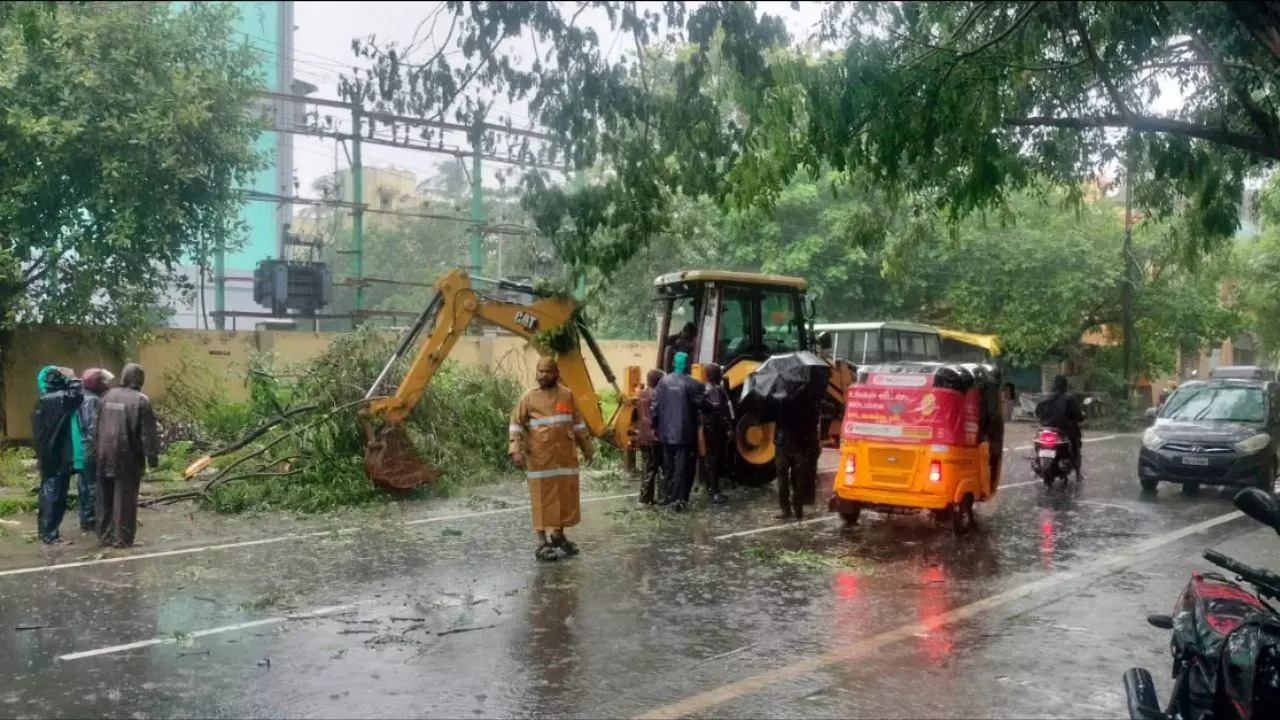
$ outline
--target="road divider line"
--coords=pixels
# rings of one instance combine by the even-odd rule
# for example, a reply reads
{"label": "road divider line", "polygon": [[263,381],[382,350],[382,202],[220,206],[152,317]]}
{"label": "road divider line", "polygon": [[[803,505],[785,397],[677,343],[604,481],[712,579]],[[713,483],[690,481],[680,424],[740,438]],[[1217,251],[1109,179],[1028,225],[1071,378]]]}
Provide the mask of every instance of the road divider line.
{"label": "road divider line", "polygon": [[271,617],[185,633],[130,643],[65,654],[58,657],[59,661],[69,661],[129,651],[164,644],[177,644],[180,640],[204,637],[212,635],[293,621],[321,618],[355,609],[357,604],[346,604],[315,609],[306,613]]}
{"label": "road divider line", "polygon": [[[113,557],[12,569],[0,571],[0,577],[12,576],[142,560],[162,558],[249,547],[327,536],[335,532],[341,535],[355,533],[367,528],[350,527],[332,531],[320,531],[291,534],[251,540]],[[506,508],[416,519],[407,521],[401,524],[414,525],[465,519],[529,510],[527,503]],[[581,503],[586,504],[635,497],[637,492],[614,495],[582,498]]]}
{"label": "road divider line", "polygon": [[1086,576],[1119,570],[1145,553],[1242,517],[1243,513],[1234,511],[1140,542],[1119,553],[1111,553],[1071,570],[1059,572],[951,610],[926,622],[915,622],[869,637],[836,647],[828,651],[779,668],[775,668],[651,710],[638,717],[646,719],[687,717],[738,698],[756,693],[781,682],[820,671],[827,667],[866,656],[879,649],[922,633],[928,633],[1018,600]]}

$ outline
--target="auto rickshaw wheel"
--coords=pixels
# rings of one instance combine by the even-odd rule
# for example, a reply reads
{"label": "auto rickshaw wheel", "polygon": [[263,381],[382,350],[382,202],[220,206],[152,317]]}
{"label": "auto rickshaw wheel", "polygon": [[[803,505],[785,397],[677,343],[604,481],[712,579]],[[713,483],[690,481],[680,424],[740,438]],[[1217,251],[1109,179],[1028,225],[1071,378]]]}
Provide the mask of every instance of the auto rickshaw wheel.
{"label": "auto rickshaw wheel", "polygon": [[972,530],[975,524],[974,507],[974,495],[966,493],[960,502],[956,504],[952,512],[952,523],[955,534],[959,535],[963,535]]}
{"label": "auto rickshaw wheel", "polygon": [[847,507],[839,511],[839,514],[843,522],[846,527],[851,527],[855,525],[860,517],[861,507],[857,506]]}

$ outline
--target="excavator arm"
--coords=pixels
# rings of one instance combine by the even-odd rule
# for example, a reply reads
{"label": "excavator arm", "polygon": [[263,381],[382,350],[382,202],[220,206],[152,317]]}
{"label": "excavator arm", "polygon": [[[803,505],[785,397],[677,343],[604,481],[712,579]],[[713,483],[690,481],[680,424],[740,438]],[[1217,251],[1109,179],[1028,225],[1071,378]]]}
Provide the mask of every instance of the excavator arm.
{"label": "excavator arm", "polygon": [[[435,297],[400,343],[396,351],[365,396],[370,400],[366,414],[383,417],[389,426],[398,426],[408,415],[473,320],[497,326],[525,339],[532,339],[536,333],[561,327],[568,322],[576,322],[576,302],[566,297],[547,298],[526,304],[508,302],[485,297],[474,290],[467,272],[456,270],[437,280]],[[577,347],[557,356],[562,383],[574,396],[590,433],[624,449],[630,449],[631,441],[629,432],[634,404],[631,387],[619,392],[620,404],[613,417],[606,421],[581,348]],[[394,365],[424,331],[427,336],[418,348],[411,365],[392,396],[378,397],[377,393]],[[587,329],[579,325],[578,334],[593,354],[610,383],[618,390],[614,376]],[[639,373],[628,368],[628,375]],[[380,479],[371,471],[376,482]]]}

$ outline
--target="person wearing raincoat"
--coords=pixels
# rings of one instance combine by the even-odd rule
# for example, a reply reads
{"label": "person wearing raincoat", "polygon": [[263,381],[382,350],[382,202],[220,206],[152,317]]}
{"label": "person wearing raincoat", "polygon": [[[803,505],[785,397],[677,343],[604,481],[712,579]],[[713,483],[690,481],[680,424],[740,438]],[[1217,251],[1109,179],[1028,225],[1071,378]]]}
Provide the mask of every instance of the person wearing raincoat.
{"label": "person wearing raincoat", "polygon": [[577,453],[579,447],[588,464],[592,461],[594,452],[591,439],[572,392],[559,385],[559,371],[555,359],[543,358],[538,363],[536,377],[538,386],[525,394],[512,410],[509,427],[509,455],[514,465],[525,469],[529,485],[532,522],[539,544],[534,556],[541,561],[558,560],[557,550],[569,556],[576,555],[579,549],[565,537],[564,529],[580,523],[579,468]]}
{"label": "person wearing raincoat", "polygon": [[81,530],[87,532],[96,532],[96,518],[95,509],[96,487],[95,456],[92,441],[92,427],[98,411],[101,397],[107,390],[110,383],[114,378],[113,374],[101,368],[91,368],[80,375],[84,391],[84,399],[78,410],[78,427],[81,437],[82,457],[81,468],[78,473],[78,483],[77,508]]}
{"label": "person wearing raincoat", "polygon": [[657,438],[652,421],[652,394],[664,375],[660,370],[652,369],[647,373],[645,386],[640,389],[636,397],[637,421],[635,431],[635,441],[642,457],[642,477],[639,501],[642,505],[652,505],[659,501],[658,497],[662,492],[663,483],[658,482],[662,472],[662,447]]}
{"label": "person wearing raincoat", "polygon": [[60,526],[66,510],[71,473],[83,470],[84,459],[77,412],[83,401],[83,388],[70,369],[50,365],[41,369],[37,377],[37,386],[40,394],[32,417],[33,438],[40,479],[37,527],[40,540],[46,544],[60,543]]}
{"label": "person wearing raincoat", "polygon": [[101,398],[92,433],[97,475],[97,504],[96,521],[99,540],[104,546],[125,547],[133,545],[136,528],[137,501],[142,477],[148,464],[154,469],[158,463],[158,441],[156,421],[149,399],[141,390],[145,380],[145,372],[139,364],[128,364],[122,371],[120,386],[108,390]]}
{"label": "person wearing raincoat", "polygon": [[665,481],[664,504],[674,510],[683,511],[689,501],[696,468],[698,444],[699,410],[702,405],[703,385],[689,375],[689,356],[683,352],[677,352],[673,359],[674,371],[662,378],[651,399],[651,417],[655,432],[663,448],[664,473]]}

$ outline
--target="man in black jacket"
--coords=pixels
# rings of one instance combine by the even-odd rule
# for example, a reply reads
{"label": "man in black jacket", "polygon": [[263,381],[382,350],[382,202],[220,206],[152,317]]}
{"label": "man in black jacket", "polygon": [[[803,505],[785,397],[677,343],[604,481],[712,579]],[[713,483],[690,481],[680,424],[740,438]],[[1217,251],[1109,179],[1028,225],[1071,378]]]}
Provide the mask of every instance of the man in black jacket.
{"label": "man in black jacket", "polygon": [[688,354],[679,351],[673,358],[674,371],[663,378],[653,394],[652,405],[652,422],[659,441],[663,447],[663,455],[665,483],[664,503],[679,511],[687,505],[691,491],[697,456],[698,413],[702,402],[703,386],[688,374]]}
{"label": "man in black jacket", "polygon": [[819,428],[820,414],[818,405],[799,403],[790,405],[778,411],[775,427],[775,465],[777,477],[780,512],[776,519],[804,519],[803,505],[813,503],[816,492],[816,456],[821,453]]}
{"label": "man in black jacket", "polygon": [[1041,399],[1036,408],[1037,419],[1042,427],[1052,428],[1066,435],[1071,444],[1072,462],[1076,469],[1077,481],[1082,478],[1082,456],[1081,452],[1083,412],[1079,403],[1070,393],[1067,378],[1060,375],[1054,378],[1051,394]]}
{"label": "man in black jacket", "polygon": [[38,536],[44,544],[56,544],[60,542],[60,526],[66,509],[70,478],[75,469],[75,459],[80,438],[77,412],[84,399],[80,381],[75,379],[70,369],[47,365],[38,373],[37,382],[40,393],[32,418],[32,427],[37,463],[41,481],[39,492],[38,519]]}
{"label": "man in black jacket", "polygon": [[102,397],[92,434],[98,476],[97,529],[100,542],[104,546],[128,547],[133,545],[136,528],[137,503],[141,480],[148,466],[155,468],[158,463],[158,441],[156,420],[149,399],[141,390],[145,380],[145,372],[139,364],[125,365],[121,375],[121,386],[111,389]]}
{"label": "man in black jacket", "polygon": [[708,364],[705,369],[706,379],[700,410],[700,415],[705,446],[704,468],[708,494],[711,504],[723,504],[726,498],[721,494],[720,479],[727,463],[733,428],[733,410],[728,392],[724,386],[722,369],[717,364]]}

